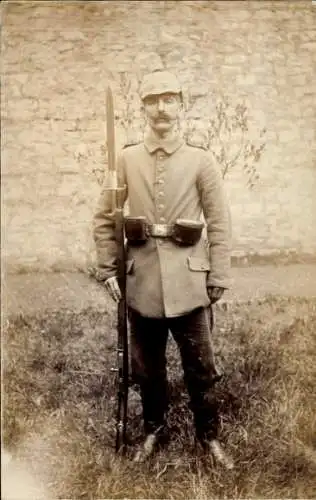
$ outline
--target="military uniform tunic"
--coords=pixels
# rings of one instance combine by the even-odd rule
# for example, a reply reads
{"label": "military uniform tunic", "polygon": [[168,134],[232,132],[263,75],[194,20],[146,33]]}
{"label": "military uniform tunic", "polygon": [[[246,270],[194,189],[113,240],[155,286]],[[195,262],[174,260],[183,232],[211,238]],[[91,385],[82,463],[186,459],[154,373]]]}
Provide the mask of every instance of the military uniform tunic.
{"label": "military uniform tunic", "polygon": [[[144,142],[123,149],[117,161],[119,181],[127,186],[126,198],[128,198],[129,216],[145,216],[149,224],[173,224],[179,218],[184,219],[199,220],[204,216],[207,238],[202,238],[197,244],[187,247],[178,246],[172,239],[151,237],[143,246],[128,246],[127,263],[127,304],[143,316],[155,318],[180,316],[198,307],[208,305],[207,285],[229,288],[230,248],[230,218],[220,170],[208,152],[196,147],[188,146],[178,134],[167,140],[157,140],[153,133],[149,131],[144,138]],[[109,191],[103,188],[94,220],[94,238],[96,243],[99,274],[103,280],[116,275],[116,249],[114,235],[114,221],[111,212],[111,197]]]}

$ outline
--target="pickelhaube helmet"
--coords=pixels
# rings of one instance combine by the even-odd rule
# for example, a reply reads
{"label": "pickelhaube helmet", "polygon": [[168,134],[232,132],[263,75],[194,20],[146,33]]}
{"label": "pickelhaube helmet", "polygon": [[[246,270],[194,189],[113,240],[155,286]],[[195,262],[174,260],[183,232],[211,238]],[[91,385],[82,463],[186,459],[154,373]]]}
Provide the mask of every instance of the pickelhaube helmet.
{"label": "pickelhaube helmet", "polygon": [[182,91],[181,86],[178,80],[175,75],[167,71],[162,70],[158,70],[145,75],[141,84],[139,93],[142,100],[151,95],[157,95],[169,92],[172,93],[179,94],[182,99]]}

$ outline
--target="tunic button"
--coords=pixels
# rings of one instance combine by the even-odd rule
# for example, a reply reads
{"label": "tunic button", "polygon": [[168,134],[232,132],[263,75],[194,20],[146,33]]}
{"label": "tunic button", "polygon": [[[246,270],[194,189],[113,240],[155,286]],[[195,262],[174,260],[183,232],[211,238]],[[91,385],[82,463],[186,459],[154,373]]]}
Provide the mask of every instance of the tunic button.
{"label": "tunic button", "polygon": [[158,207],[159,210],[163,210],[164,206],[163,204],[159,204]]}
{"label": "tunic button", "polygon": [[158,193],[158,194],[161,198],[164,194],[162,191]]}

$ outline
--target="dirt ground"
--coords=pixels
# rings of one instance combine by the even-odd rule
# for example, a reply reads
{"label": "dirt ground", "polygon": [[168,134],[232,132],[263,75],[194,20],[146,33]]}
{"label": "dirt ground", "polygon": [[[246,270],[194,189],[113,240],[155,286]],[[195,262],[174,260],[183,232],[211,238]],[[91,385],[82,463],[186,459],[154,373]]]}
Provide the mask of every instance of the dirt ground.
{"label": "dirt ground", "polygon": [[[100,310],[106,309],[111,310],[114,306],[108,298],[103,288],[88,276],[82,273],[35,273],[15,275],[7,275],[2,281],[2,309],[3,317],[19,314],[33,314],[50,310],[69,309],[75,312],[90,307]],[[219,305],[224,307],[232,303],[256,300],[267,295],[291,297],[316,297],[316,265],[297,264],[293,265],[276,266],[268,265],[252,267],[237,267],[232,269],[232,275],[233,281],[231,289],[224,296]]]}

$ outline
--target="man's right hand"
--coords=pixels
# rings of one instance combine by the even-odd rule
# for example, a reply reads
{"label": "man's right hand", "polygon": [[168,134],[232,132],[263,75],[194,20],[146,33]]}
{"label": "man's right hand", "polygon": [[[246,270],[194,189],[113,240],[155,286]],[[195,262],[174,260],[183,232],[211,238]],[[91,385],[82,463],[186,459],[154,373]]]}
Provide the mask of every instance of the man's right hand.
{"label": "man's right hand", "polygon": [[117,278],[115,276],[107,279],[104,283],[105,286],[110,295],[115,302],[119,302],[119,301],[121,298],[121,293]]}

